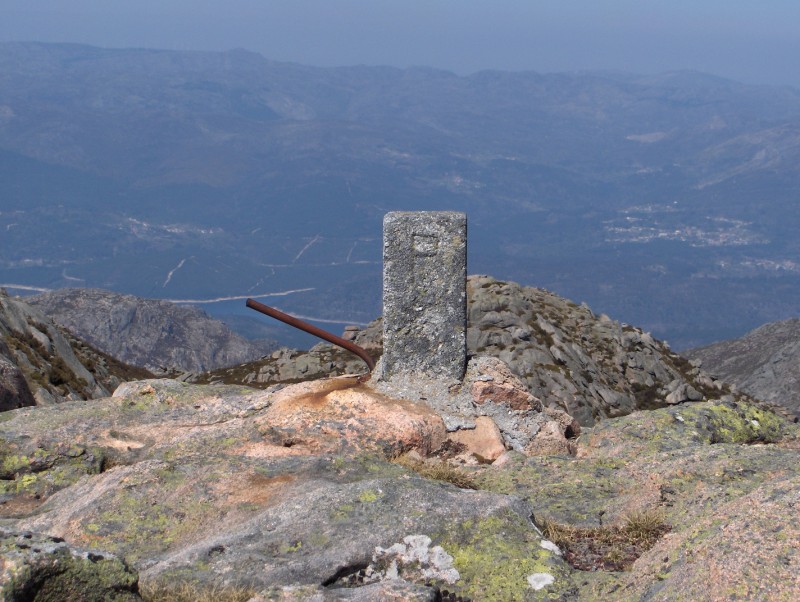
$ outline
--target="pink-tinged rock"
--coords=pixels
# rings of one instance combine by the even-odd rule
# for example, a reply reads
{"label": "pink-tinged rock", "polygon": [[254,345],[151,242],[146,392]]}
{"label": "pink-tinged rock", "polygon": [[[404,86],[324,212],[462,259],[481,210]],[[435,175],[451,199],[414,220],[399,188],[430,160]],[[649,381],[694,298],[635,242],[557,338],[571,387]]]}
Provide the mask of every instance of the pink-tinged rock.
{"label": "pink-tinged rock", "polygon": [[514,375],[506,364],[497,358],[489,357],[479,357],[475,362],[474,370],[478,374],[468,375],[468,379],[473,380],[470,390],[473,400],[478,404],[489,402],[506,406],[514,410],[541,410],[542,405],[539,399],[529,393],[526,387],[518,377]]}
{"label": "pink-tinged rock", "polygon": [[287,387],[276,394],[273,403],[258,421],[259,428],[276,444],[311,453],[331,452],[341,450],[377,449],[398,453],[415,450],[424,456],[440,447],[446,438],[446,430],[442,418],[425,404],[388,397],[359,382],[356,377],[344,377],[296,384]]}
{"label": "pink-tinged rock", "polygon": [[490,417],[482,416],[475,419],[476,428],[460,430],[449,434],[448,439],[465,446],[468,453],[486,461],[493,462],[505,452],[505,448],[500,430]]}
{"label": "pink-tinged rock", "polygon": [[515,388],[509,385],[499,385],[492,382],[486,382],[481,381],[473,383],[471,390],[472,397],[476,403],[482,404],[488,401],[507,406],[512,409],[517,410],[527,410],[536,408],[536,398],[526,391]]}
{"label": "pink-tinged rock", "polygon": [[568,414],[560,410],[552,408],[544,408],[544,415],[548,418],[541,425],[539,430],[526,447],[525,451],[526,455],[533,456],[575,454],[576,448],[573,439],[580,434],[580,427],[576,420]]}
{"label": "pink-tinged rock", "polygon": [[571,446],[569,442],[564,436],[558,424],[553,421],[548,421],[543,424],[538,432],[532,439],[525,449],[525,454],[529,456],[561,455],[570,453]]}
{"label": "pink-tinged rock", "polygon": [[560,429],[565,438],[572,439],[580,435],[581,429],[579,422],[572,416],[566,412],[555,408],[545,407],[543,410],[544,414],[550,419],[558,423]]}
{"label": "pink-tinged rock", "polygon": [[501,467],[506,465],[510,463],[513,459],[513,455],[508,451],[506,451],[498,457],[492,464],[493,466],[497,467]]}

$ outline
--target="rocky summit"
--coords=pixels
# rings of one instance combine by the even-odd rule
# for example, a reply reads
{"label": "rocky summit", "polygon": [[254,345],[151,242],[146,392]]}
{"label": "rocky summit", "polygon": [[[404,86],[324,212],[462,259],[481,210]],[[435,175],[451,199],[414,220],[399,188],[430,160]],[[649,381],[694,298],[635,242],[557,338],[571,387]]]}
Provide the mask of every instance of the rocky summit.
{"label": "rocky summit", "polygon": [[[540,416],[537,408],[506,411],[528,413],[527,435],[546,444],[522,452],[510,450],[497,428],[459,429],[480,436],[460,440],[447,431],[443,419],[425,403],[388,397],[356,377],[342,377],[263,390],[219,385],[192,385],[168,379],[123,384],[111,398],[10,411],[0,425],[2,470],[0,515],[0,590],[8,601],[39,599],[36,592],[58,591],[62,599],[101,600],[377,601],[392,600],[714,600],[747,599],[794,600],[800,593],[800,555],[795,510],[800,489],[798,426],[747,402],[717,401],[686,403],[603,421],[591,429],[569,433],[562,416]],[[496,377],[478,369],[468,387],[480,407],[480,384]],[[507,397],[520,399],[527,392],[506,380]]]}
{"label": "rocky summit", "polygon": [[62,289],[24,299],[77,336],[105,352],[127,363],[153,371],[172,371],[199,372],[246,362],[262,356],[270,347],[255,344],[234,333],[222,323],[209,317],[205,312],[196,308],[177,305],[166,301],[141,298],[98,289]]}
{"label": "rocky summit", "polygon": [[[467,347],[471,355],[489,355],[502,360],[525,385],[528,391],[546,405],[567,412],[585,426],[605,418],[624,415],[638,409],[650,409],[664,405],[718,398],[731,393],[726,384],[701,370],[698,363],[692,363],[643,330],[594,313],[585,305],[579,305],[546,290],[498,280],[488,276],[470,276],[467,281],[468,311]],[[256,362],[200,376],[199,381],[266,385],[362,371],[363,362],[336,348],[321,343],[308,352],[282,349]],[[351,327],[344,334],[378,358],[382,352],[381,325],[380,320],[363,329]]]}
{"label": "rocky summit", "polygon": [[[308,353],[279,350],[266,360],[204,375],[209,380],[247,381],[261,388],[237,384],[201,384],[169,379],[142,379],[120,384],[109,397],[8,410],[0,421],[0,597],[11,602],[34,600],[215,601],[226,602],[386,600],[500,602],[547,600],[794,600],[800,598],[800,533],[795,516],[800,499],[800,426],[763,404],[730,389],[637,328],[621,324],[545,291],[476,275],[468,280],[468,362],[462,379],[418,376],[381,380],[380,362],[373,375],[323,344]],[[5,297],[8,341],[55,338],[58,329],[21,302]],[[377,356],[381,355],[380,322],[345,332]],[[28,357],[20,343],[12,355]],[[322,378],[323,371],[350,374]]]}

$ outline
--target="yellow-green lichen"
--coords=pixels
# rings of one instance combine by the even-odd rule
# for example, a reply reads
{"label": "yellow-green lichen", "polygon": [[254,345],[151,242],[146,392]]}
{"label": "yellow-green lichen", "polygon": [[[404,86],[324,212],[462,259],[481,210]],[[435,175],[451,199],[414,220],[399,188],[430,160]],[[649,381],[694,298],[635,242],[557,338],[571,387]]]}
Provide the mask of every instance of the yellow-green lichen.
{"label": "yellow-green lichen", "polygon": [[219,517],[219,513],[210,501],[185,499],[177,496],[171,496],[166,499],[159,499],[153,487],[142,487],[137,490],[127,489],[118,491],[105,510],[95,515],[87,516],[83,524],[84,536],[90,545],[138,557],[165,551],[197,530],[199,526]]}
{"label": "yellow-green lichen", "polygon": [[110,602],[132,602],[140,598],[136,594],[138,577],[135,572],[118,559],[112,557],[106,558],[97,555],[91,558],[85,558],[71,554],[65,546],[52,553],[48,571],[39,571],[38,576],[28,567],[11,575],[0,587],[0,599],[21,600],[30,598],[31,581],[36,579],[35,599],[40,602],[60,602],[66,600],[102,600]]}
{"label": "yellow-green lichen", "polygon": [[2,471],[7,474],[12,474],[24,468],[27,469],[30,465],[31,459],[24,455],[8,455],[3,459],[2,466]]}
{"label": "yellow-green lichen", "polygon": [[378,500],[380,496],[380,492],[373,490],[365,490],[360,493],[358,500],[363,503],[370,503],[374,502]]}
{"label": "yellow-green lichen", "polygon": [[302,541],[298,540],[291,542],[287,542],[280,544],[279,548],[279,553],[283,555],[291,554],[300,551],[302,548]]}
{"label": "yellow-green lichen", "polygon": [[708,444],[734,444],[771,443],[781,441],[796,428],[790,423],[768,409],[743,400],[692,403],[646,412],[640,412],[598,424],[586,435],[579,445],[595,456],[604,455],[608,457],[623,454],[653,455],[661,452]]}
{"label": "yellow-green lichen", "polygon": [[0,464],[0,493],[24,494],[38,496],[43,498],[73,483],[86,474],[95,474],[100,472],[104,461],[104,455],[99,448],[81,448],[81,454],[70,455],[38,447],[31,453],[12,453],[10,446],[0,449],[3,458]]}
{"label": "yellow-green lichen", "polygon": [[32,455],[35,460],[43,461],[50,458],[50,453],[45,449],[41,448],[37,448]]}
{"label": "yellow-green lichen", "polygon": [[17,481],[17,491],[20,492],[24,491],[28,491],[34,488],[36,484],[38,479],[37,475],[33,474],[25,474],[20,477]]}
{"label": "yellow-green lichen", "polygon": [[610,461],[606,458],[592,459],[558,458],[529,458],[525,464],[514,464],[500,467],[490,466],[476,473],[476,481],[480,489],[523,497],[536,506],[538,511],[564,522],[591,525],[597,524],[598,515],[607,509],[609,499],[616,497],[633,485],[632,477],[620,468],[625,462]]}
{"label": "yellow-green lichen", "polygon": [[352,516],[355,511],[355,506],[351,504],[344,504],[331,511],[330,515],[332,519],[336,521],[340,521],[349,520]]}
{"label": "yellow-green lichen", "polygon": [[784,436],[784,421],[774,413],[751,404],[745,403],[730,404],[721,403],[707,405],[704,412],[710,424],[710,431],[711,443],[735,443],[776,442]]}
{"label": "yellow-green lichen", "polygon": [[[453,566],[459,572],[460,578],[453,588],[460,595],[477,600],[490,600],[498,602],[545,599],[551,595],[559,595],[572,588],[567,565],[554,553],[541,547],[541,537],[534,527],[523,518],[512,513],[467,521],[442,536],[439,541],[443,549],[453,557]],[[553,583],[539,590],[534,590],[527,578],[535,574],[553,575]]]}

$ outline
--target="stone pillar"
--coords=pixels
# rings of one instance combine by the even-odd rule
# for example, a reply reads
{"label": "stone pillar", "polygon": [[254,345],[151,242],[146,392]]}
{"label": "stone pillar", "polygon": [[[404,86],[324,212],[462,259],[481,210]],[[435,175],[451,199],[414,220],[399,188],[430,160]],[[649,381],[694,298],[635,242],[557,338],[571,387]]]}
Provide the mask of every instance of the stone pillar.
{"label": "stone pillar", "polygon": [[391,212],[384,217],[383,332],[382,380],[401,378],[413,379],[422,377],[445,380],[462,380],[466,365],[466,214],[457,212]]}

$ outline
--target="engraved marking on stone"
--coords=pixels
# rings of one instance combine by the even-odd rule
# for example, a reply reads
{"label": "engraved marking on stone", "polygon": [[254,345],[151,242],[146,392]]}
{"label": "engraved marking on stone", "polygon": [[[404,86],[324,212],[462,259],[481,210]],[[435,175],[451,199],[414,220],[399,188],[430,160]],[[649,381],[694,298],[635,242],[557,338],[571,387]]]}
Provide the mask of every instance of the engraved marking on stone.
{"label": "engraved marking on stone", "polygon": [[435,256],[438,251],[438,240],[436,236],[424,234],[413,234],[413,248],[416,255],[421,256]]}

